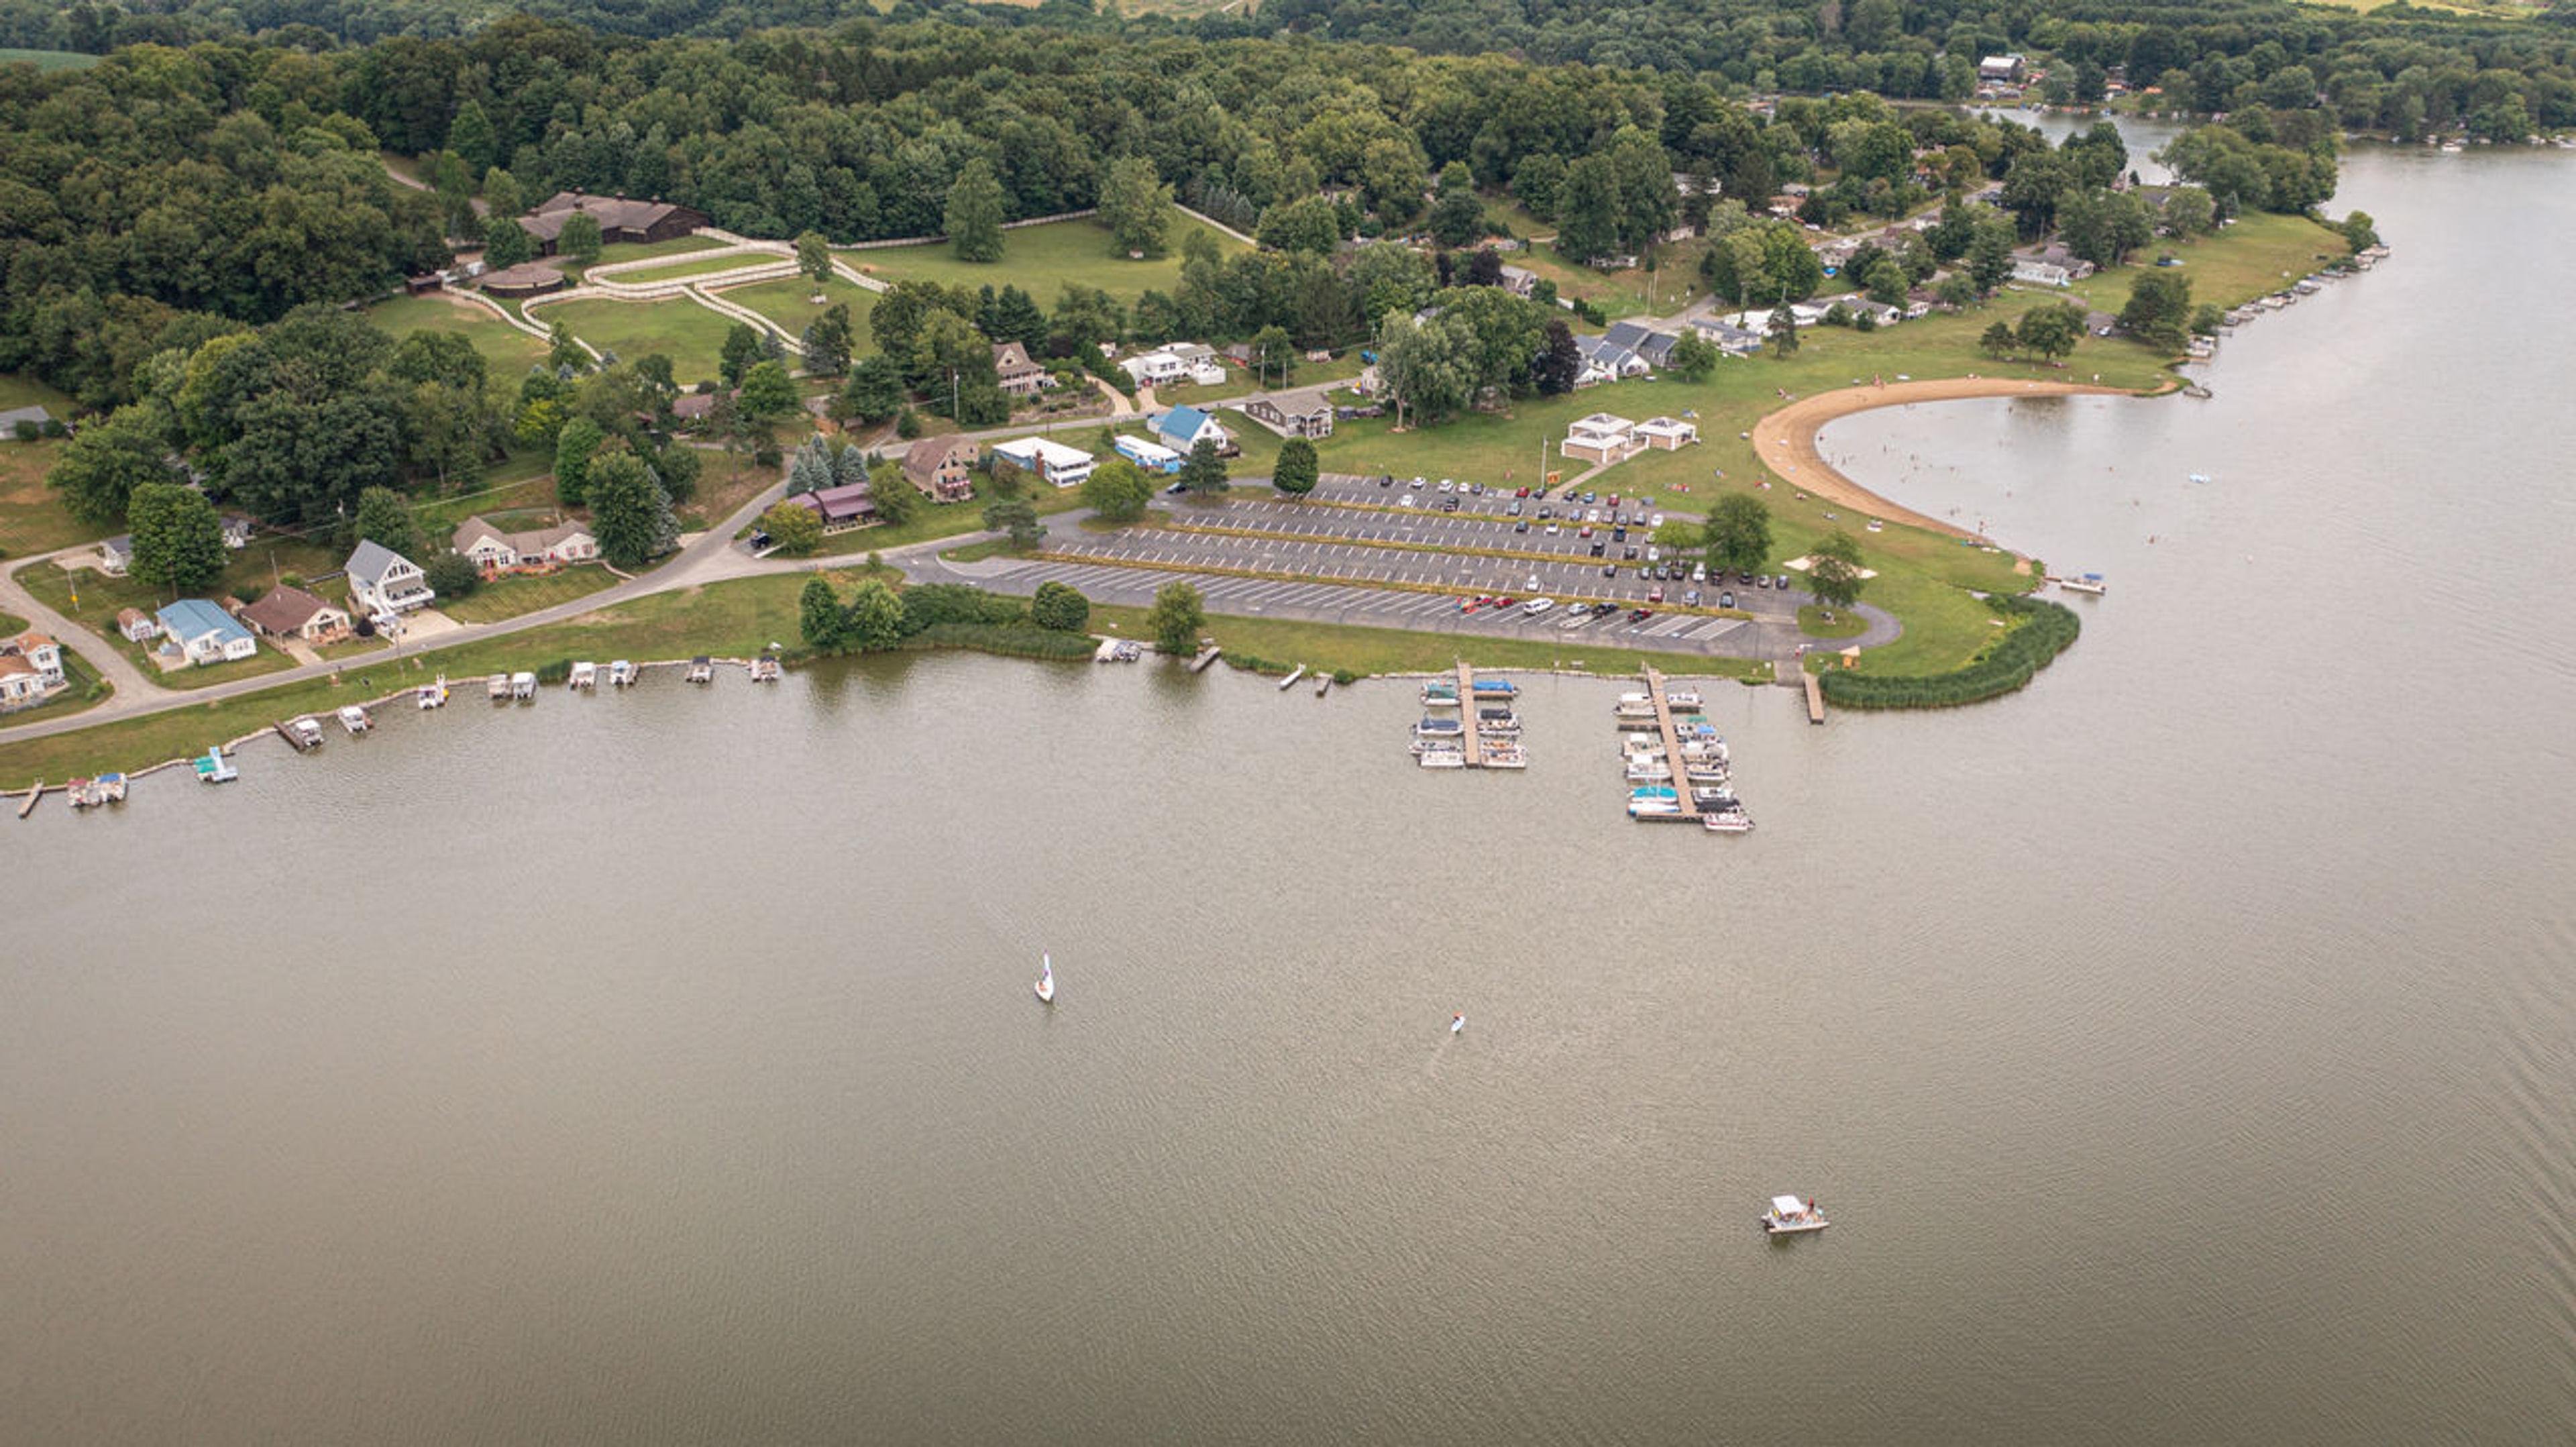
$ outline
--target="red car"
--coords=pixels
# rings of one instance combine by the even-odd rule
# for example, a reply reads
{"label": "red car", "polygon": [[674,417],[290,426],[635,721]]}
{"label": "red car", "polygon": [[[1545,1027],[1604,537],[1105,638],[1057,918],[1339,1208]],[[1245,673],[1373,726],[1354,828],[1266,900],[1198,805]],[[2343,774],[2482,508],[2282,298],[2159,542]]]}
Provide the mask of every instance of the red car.
{"label": "red car", "polygon": [[1585,525],[1579,529],[1579,536],[1586,538],[1591,538],[1594,534],[1594,528],[1590,525]]}
{"label": "red car", "polygon": [[1516,600],[1508,595],[1494,597],[1490,606],[1498,609],[1511,607]]}
{"label": "red car", "polygon": [[1619,505],[1620,495],[1614,492],[1606,495],[1605,504],[1610,507],[1615,508]]}
{"label": "red car", "polygon": [[1522,487],[1517,489],[1514,495],[1518,498],[1526,498],[1530,496],[1530,489],[1527,487]]}
{"label": "red car", "polygon": [[1664,600],[1663,590],[1659,587],[1650,590],[1647,602],[1661,604]]}

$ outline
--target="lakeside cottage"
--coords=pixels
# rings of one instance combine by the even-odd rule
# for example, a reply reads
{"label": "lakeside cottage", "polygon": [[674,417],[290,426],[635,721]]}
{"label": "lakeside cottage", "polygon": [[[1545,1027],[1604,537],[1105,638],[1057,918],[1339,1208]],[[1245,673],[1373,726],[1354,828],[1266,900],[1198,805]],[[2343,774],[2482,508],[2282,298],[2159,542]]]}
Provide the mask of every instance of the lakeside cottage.
{"label": "lakeside cottage", "polygon": [[1180,454],[1155,442],[1123,434],[1112,439],[1115,450],[1146,472],[1165,475],[1176,474],[1185,460]]}
{"label": "lakeside cottage", "polygon": [[327,643],[350,635],[352,623],[349,613],[298,587],[279,585],[260,597],[257,601],[240,609],[237,616],[259,633],[275,638],[292,638],[311,643]]}
{"label": "lakeside cottage", "polygon": [[1035,395],[1046,387],[1051,379],[1048,370],[1030,359],[1023,344],[1016,341],[996,344],[991,348],[1000,387],[1004,393],[1015,398],[1027,398]]}
{"label": "lakeside cottage", "polygon": [[787,499],[816,513],[826,533],[843,531],[873,523],[877,517],[870,483],[862,482],[794,495]]}
{"label": "lakeside cottage", "polygon": [[585,525],[573,521],[540,530],[506,532],[478,515],[469,518],[455,530],[451,545],[454,551],[475,561],[487,579],[508,572],[546,573],[565,565],[595,560],[600,555],[596,538]]}
{"label": "lakeside cottage", "polygon": [[48,635],[30,630],[0,641],[0,712],[39,704],[54,690],[65,686],[68,682],[58,642]]}
{"label": "lakeside cottage", "polygon": [[1332,435],[1335,415],[1326,388],[1313,387],[1251,399],[1244,407],[1245,414],[1283,437],[1325,438]]}
{"label": "lakeside cottage", "polygon": [[257,652],[256,638],[236,620],[211,601],[200,599],[182,599],[159,610],[157,617],[166,639],[162,651],[179,655],[194,667],[248,658]]}
{"label": "lakeside cottage", "polygon": [[371,615],[393,615],[427,606],[436,597],[419,566],[369,539],[360,542],[346,565],[352,601]]}
{"label": "lakeside cottage", "polygon": [[917,488],[938,503],[965,502],[972,498],[972,469],[980,454],[978,444],[965,437],[916,440],[905,452],[901,465],[906,476]]}
{"label": "lakeside cottage", "polygon": [[1676,334],[1658,332],[1636,322],[1619,322],[1611,325],[1604,333],[1604,339],[1617,346],[1625,348],[1644,360],[1651,369],[1668,367],[1671,348],[1678,339]]}
{"label": "lakeside cottage", "polygon": [[1077,485],[1089,477],[1094,467],[1094,459],[1090,453],[1042,438],[1033,437],[996,444],[992,450],[994,456],[1040,477],[1058,488]]}
{"label": "lakeside cottage", "polygon": [[1225,382],[1226,374],[1213,349],[1199,343],[1175,343],[1126,359],[1119,364],[1139,386],[1156,386],[1184,382],[1213,385]]}
{"label": "lakeside cottage", "polygon": [[1610,382],[1648,376],[1652,369],[1645,359],[1632,350],[1613,342],[1606,336],[1584,336],[1576,339],[1576,345],[1583,362],[1574,384],[1579,389]]}
{"label": "lakeside cottage", "polygon": [[137,608],[128,607],[121,610],[118,615],[118,628],[121,636],[130,641],[140,642],[158,637],[161,630],[156,620],[150,615]]}
{"label": "lakeside cottage", "polygon": [[1232,435],[1210,415],[1193,406],[1176,406],[1148,420],[1149,429],[1159,444],[1186,455],[1202,437],[1211,440],[1222,455],[1231,455],[1240,450]]}

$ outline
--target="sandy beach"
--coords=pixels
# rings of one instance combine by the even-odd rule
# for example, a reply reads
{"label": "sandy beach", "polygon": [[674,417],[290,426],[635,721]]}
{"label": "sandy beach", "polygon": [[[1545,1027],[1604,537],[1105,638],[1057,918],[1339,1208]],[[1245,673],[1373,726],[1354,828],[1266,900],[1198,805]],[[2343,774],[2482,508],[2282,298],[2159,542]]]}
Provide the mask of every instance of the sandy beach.
{"label": "sandy beach", "polygon": [[2089,394],[2139,395],[2122,388],[2082,383],[2002,378],[1950,378],[1845,388],[1798,399],[1763,417],[1754,427],[1751,438],[1763,467],[1792,487],[1854,511],[1963,538],[1977,535],[1950,521],[1927,516],[1876,495],[1835,470],[1816,449],[1816,433],[1828,422],[1870,409],[1924,402],[1996,397]]}

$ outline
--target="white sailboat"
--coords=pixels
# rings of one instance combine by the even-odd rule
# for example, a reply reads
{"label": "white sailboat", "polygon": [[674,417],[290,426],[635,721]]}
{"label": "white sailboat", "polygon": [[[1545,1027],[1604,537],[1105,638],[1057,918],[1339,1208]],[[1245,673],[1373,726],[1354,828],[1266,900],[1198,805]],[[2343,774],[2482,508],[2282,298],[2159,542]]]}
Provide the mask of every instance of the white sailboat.
{"label": "white sailboat", "polygon": [[1042,953],[1042,972],[1034,987],[1036,996],[1043,1002],[1051,1004],[1055,996],[1055,987],[1052,976],[1051,957]]}
{"label": "white sailboat", "polygon": [[1465,1022],[1463,1013],[1453,1015],[1450,1031],[1453,1035],[1463,1032]]}

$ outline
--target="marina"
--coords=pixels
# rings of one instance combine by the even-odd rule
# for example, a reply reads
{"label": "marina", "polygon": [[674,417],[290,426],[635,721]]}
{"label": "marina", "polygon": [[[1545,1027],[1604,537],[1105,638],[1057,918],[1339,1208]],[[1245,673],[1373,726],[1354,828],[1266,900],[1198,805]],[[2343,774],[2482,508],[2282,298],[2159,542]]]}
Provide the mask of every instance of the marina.
{"label": "marina", "polygon": [[[1518,687],[1508,680],[1480,678],[1468,664],[1460,663],[1452,673],[1424,681],[1419,697],[1425,710],[1460,710],[1456,715],[1429,711],[1415,724],[1413,751],[1420,767],[1437,769],[1458,768],[1527,769],[1527,756],[1522,744],[1522,726],[1516,706]],[[1472,699],[1472,712],[1461,703]]]}
{"label": "marina", "polygon": [[1699,708],[1702,696],[1695,690],[1670,690],[1659,670],[1646,669],[1646,690],[1621,694],[1613,705],[1614,723],[1621,732],[1620,753],[1628,792],[1627,811],[1632,821],[1697,822],[1713,833],[1744,833],[1752,828],[1749,816],[1731,792],[1731,756],[1722,734],[1696,711],[1675,719],[1675,707]]}

